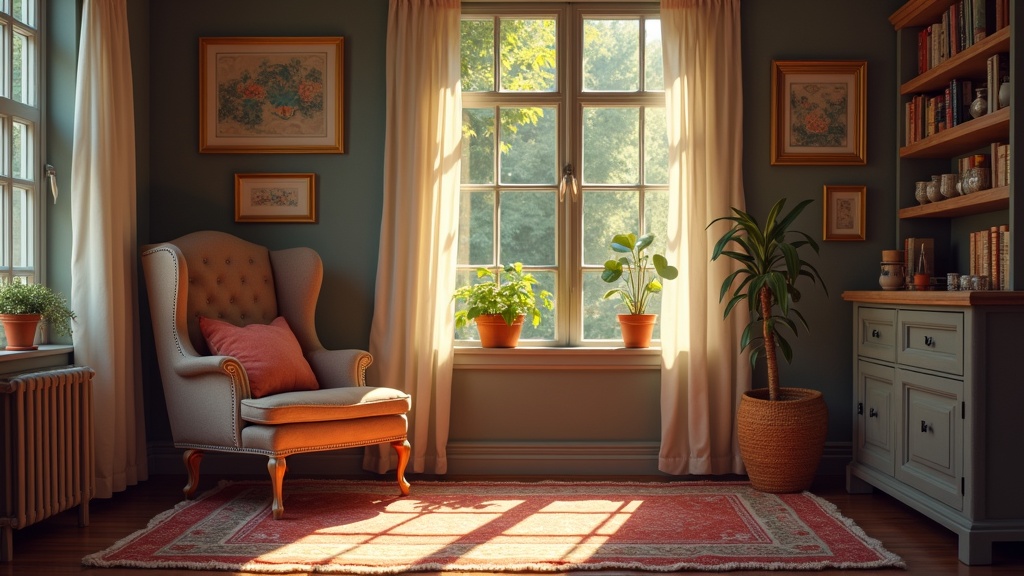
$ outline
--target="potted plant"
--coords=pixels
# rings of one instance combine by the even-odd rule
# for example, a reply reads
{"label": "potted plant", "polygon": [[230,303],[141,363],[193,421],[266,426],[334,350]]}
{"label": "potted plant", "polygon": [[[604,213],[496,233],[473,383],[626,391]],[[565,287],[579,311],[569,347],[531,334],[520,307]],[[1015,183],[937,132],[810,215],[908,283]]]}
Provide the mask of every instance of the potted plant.
{"label": "potted plant", "polygon": [[[721,286],[720,301],[730,294],[724,313],[725,318],[738,306],[745,304],[752,318],[742,333],[739,344],[742,350],[748,350],[752,366],[763,354],[767,366],[768,388],[744,392],[737,413],[737,428],[739,448],[753,486],[765,492],[795,492],[807,489],[812,481],[822,454],[827,431],[828,411],[820,390],[781,387],[777,354],[780,350],[786,361],[792,363],[792,348],[782,331],[789,330],[798,336],[798,324],[808,328],[805,318],[795,307],[801,296],[796,284],[802,277],[821,285],[827,296],[827,290],[818,270],[801,256],[801,249],[809,248],[818,253],[818,245],[807,233],[790,229],[797,217],[812,200],[801,201],[789,214],[782,214],[786,199],[780,199],[771,209],[763,225],[746,212],[733,208],[733,215],[714,219],[710,225],[723,219],[734,224],[716,243],[711,260],[726,257],[739,263],[739,269],[728,275]],[[795,235],[799,238],[790,242],[789,235]]]}
{"label": "potted plant", "polygon": [[43,284],[31,284],[19,281],[9,281],[0,284],[0,320],[3,324],[8,343],[6,349],[11,350],[33,350],[37,348],[34,344],[36,328],[40,320],[44,320],[57,334],[66,336],[71,334],[71,321],[76,318],[74,312],[70,310],[64,297]]}
{"label": "potted plant", "polygon": [[532,274],[523,271],[522,262],[506,265],[497,273],[486,268],[477,268],[477,277],[489,280],[457,288],[452,299],[465,302],[466,307],[455,312],[456,328],[462,328],[472,320],[476,322],[482,346],[486,348],[514,348],[517,344],[525,317],[529,314],[533,327],[541,323],[541,313],[536,301],[539,297],[542,306],[549,310],[553,308],[550,291],[544,290],[535,293],[533,286],[537,281]]}
{"label": "potted plant", "polygon": [[639,237],[632,233],[615,235],[610,245],[613,251],[627,255],[606,261],[601,277],[606,282],[611,283],[622,280],[622,287],[609,290],[602,298],[607,299],[618,295],[628,312],[617,316],[622,332],[625,348],[645,348],[649,346],[657,316],[646,312],[652,294],[660,292],[663,288],[660,279],[671,280],[678,276],[678,269],[669,265],[664,255],[643,253],[653,242],[655,237],[652,232]]}

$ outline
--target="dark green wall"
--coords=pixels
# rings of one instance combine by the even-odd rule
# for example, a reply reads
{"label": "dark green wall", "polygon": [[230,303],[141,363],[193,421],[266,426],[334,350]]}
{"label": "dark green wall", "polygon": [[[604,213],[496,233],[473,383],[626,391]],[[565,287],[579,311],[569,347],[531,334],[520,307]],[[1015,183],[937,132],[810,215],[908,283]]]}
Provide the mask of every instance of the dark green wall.
{"label": "dark green wall", "polygon": [[[318,328],[327,347],[365,347],[372,313],[381,206],[384,130],[386,2],[382,0],[217,0],[148,3],[148,28],[133,21],[132,35],[147,34],[149,83],[136,89],[148,91],[149,125],[140,132],[140,147],[148,147],[148,182],[140,188],[140,242],[157,242],[199,229],[221,229],[273,248],[307,245],[316,248],[325,260],[326,278],[318,314]],[[850,442],[851,366],[851,307],[839,297],[844,290],[877,288],[880,250],[895,247],[895,37],[887,18],[901,4],[899,0],[859,3],[836,0],[743,1],[744,178],[749,210],[762,215],[780,196],[790,198],[790,206],[807,197],[817,200],[800,219],[801,228],[821,238],[823,184],[867,185],[867,241],[824,243],[817,267],[828,282],[829,296],[809,289],[802,308],[813,329],[795,343],[795,365],[782,367],[783,384],[823,389],[831,410],[830,442]],[[203,36],[332,36],[345,36],[345,155],[200,154],[198,150],[198,41]],[[774,167],[769,164],[770,60],[866,59],[868,165],[857,167],[806,166]],[[236,224],[233,220],[233,174],[241,172],[316,172],[318,224]],[[167,443],[169,438],[148,337],[143,337],[150,441]],[[655,405],[644,418],[658,418]]]}
{"label": "dark green wall", "polygon": [[[880,250],[896,248],[895,190],[896,110],[895,34],[887,18],[903,1],[855,2],[810,0],[748,1],[742,2],[744,101],[744,184],[749,211],[762,217],[779,198],[788,198],[787,207],[809,197],[816,200],[798,219],[800,229],[822,239],[823,185],[867,185],[866,241],[822,242],[816,265],[827,284],[828,296],[807,283],[800,307],[810,326],[794,344],[794,364],[781,366],[782,385],[822,389],[830,407],[830,441],[851,439],[852,335],[851,320],[852,306],[841,299],[843,290],[878,289]],[[770,104],[771,60],[867,60],[867,166],[770,166]],[[763,370],[756,377],[764,383]]]}

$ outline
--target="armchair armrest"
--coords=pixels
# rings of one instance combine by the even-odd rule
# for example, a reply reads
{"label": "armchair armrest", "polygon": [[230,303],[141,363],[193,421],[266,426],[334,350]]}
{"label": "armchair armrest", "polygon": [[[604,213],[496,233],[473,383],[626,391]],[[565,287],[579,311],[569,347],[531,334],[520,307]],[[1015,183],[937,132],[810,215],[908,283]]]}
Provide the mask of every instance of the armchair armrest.
{"label": "armchair armrest", "polygon": [[367,368],[372,362],[372,356],[366,351],[354,349],[330,350],[321,348],[311,351],[306,355],[321,388],[334,388],[365,385],[365,373]]}
{"label": "armchair armrest", "polygon": [[174,443],[179,446],[202,447],[241,447],[241,429],[246,425],[241,416],[241,400],[251,396],[247,376],[243,366],[235,358],[228,356],[179,356],[172,365],[171,369],[163,371],[163,386]]}

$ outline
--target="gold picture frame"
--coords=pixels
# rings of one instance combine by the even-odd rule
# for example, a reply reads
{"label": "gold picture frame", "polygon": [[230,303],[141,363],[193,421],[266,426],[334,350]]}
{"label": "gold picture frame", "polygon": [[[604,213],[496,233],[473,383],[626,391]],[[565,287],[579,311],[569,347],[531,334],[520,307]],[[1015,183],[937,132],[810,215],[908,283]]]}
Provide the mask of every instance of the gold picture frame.
{"label": "gold picture frame", "polygon": [[771,165],[866,165],[866,60],[816,61],[773,61],[771,79]]}
{"label": "gold picture frame", "polygon": [[343,78],[344,42],[343,37],[219,37],[200,39],[200,153],[344,153]]}
{"label": "gold picture frame", "polygon": [[316,223],[315,173],[236,173],[235,178],[235,222],[269,222]]}
{"label": "gold picture frame", "polygon": [[824,185],[823,239],[827,241],[862,241],[866,239],[866,186],[848,185]]}

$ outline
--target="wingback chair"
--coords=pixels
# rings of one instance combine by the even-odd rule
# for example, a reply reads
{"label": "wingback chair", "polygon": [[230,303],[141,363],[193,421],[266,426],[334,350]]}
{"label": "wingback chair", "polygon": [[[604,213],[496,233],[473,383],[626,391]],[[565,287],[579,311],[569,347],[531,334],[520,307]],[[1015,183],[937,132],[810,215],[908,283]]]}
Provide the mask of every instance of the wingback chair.
{"label": "wingback chair", "polygon": [[[369,353],[359,350],[326,350],[315,331],[314,312],[323,277],[322,260],[311,248],[294,248],[274,251],[223,232],[203,231],[142,248],[142,261],[149,299],[158,361],[174,445],[185,450],[183,458],[187,473],[186,498],[193,497],[197,488],[200,462],[205,451],[267,455],[273,496],[273,517],[280,520],[284,510],[282,496],[287,457],[293,454],[390,443],[398,454],[397,482],[403,496],[410,492],[404,473],[410,455],[406,415],[411,406],[411,396],[397,389],[365,386],[365,370],[373,361]],[[273,392],[257,397],[255,369],[260,368],[261,388],[283,371],[282,380],[311,371],[315,382],[291,391]],[[213,352],[203,332],[212,324],[234,332],[233,339]],[[234,356],[224,353],[225,347],[245,348],[257,340],[254,329],[283,338],[255,351],[241,350]],[[296,340],[295,355],[286,354]],[[280,354],[287,356],[280,363],[273,359]]]}

